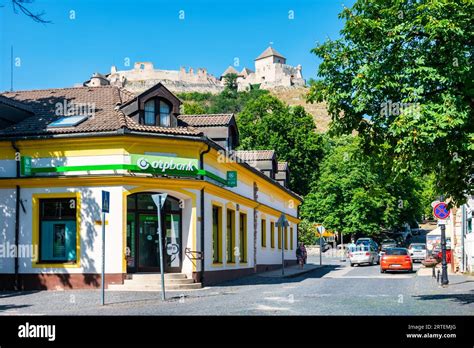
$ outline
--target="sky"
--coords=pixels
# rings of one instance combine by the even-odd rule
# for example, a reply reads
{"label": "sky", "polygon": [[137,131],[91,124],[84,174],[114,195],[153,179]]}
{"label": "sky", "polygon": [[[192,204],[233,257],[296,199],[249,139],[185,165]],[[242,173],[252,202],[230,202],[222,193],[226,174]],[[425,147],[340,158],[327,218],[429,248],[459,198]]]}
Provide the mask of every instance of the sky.
{"label": "sky", "polygon": [[109,73],[112,65],[117,66],[118,70],[131,69],[135,61],[150,61],[158,69],[177,70],[181,67],[205,68],[217,77],[230,65],[239,62],[238,70],[247,67],[254,69],[254,59],[270,44],[287,58],[287,63],[294,66],[302,64],[304,79],[315,78],[319,61],[310,51],[319,42],[337,38],[344,23],[338,17],[343,5],[351,6],[355,0],[219,0],[127,0],[36,0],[28,8],[33,12],[46,12],[43,18],[53,22],[49,24],[37,23],[19,12],[14,12],[10,0],[0,0],[0,49],[0,91],[10,90],[11,80],[11,46],[13,46],[14,68],[14,90],[70,87],[88,80],[94,72]]}

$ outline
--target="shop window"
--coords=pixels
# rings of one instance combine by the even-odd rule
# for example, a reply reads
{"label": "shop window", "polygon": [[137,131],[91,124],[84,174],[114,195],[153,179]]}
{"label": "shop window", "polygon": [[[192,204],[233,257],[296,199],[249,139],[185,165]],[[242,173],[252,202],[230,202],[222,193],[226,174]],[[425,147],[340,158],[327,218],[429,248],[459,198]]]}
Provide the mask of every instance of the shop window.
{"label": "shop window", "polygon": [[270,225],[270,240],[271,248],[275,248],[275,235],[274,237],[275,231],[274,222],[271,222]]}
{"label": "shop window", "polygon": [[246,214],[240,213],[239,218],[239,229],[240,233],[239,237],[240,246],[239,250],[240,256],[240,262],[247,262],[247,218]]}
{"label": "shop window", "polygon": [[39,203],[40,207],[39,212],[39,262],[64,263],[72,263],[76,261],[77,256],[76,252],[77,242],[77,203],[76,198],[54,198],[50,199],[40,199]]}
{"label": "shop window", "polygon": [[222,235],[222,229],[221,225],[222,221],[222,208],[213,205],[212,210],[213,236],[212,237],[212,255],[213,263],[222,263],[222,253],[221,246],[222,238],[221,233]]}
{"label": "shop window", "polygon": [[226,258],[228,263],[232,263],[235,262],[234,254],[235,242],[235,213],[232,209],[227,209],[227,215],[226,224],[227,222],[226,236],[227,250],[226,248],[227,253]]}
{"label": "shop window", "polygon": [[278,249],[281,249],[282,247],[282,229],[279,225],[278,228],[278,233],[277,231],[278,235],[277,234],[278,241]]}
{"label": "shop window", "polygon": [[290,250],[293,250],[293,227],[291,227],[290,230]]}
{"label": "shop window", "polygon": [[261,245],[262,247],[266,247],[266,221],[267,220],[263,219],[261,221]]}

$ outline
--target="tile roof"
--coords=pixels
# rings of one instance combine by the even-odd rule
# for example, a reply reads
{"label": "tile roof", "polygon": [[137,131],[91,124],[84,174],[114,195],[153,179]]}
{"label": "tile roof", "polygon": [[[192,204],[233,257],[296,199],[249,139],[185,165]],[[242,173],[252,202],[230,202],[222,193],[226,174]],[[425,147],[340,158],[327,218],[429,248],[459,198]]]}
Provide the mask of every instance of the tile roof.
{"label": "tile roof", "polygon": [[235,155],[245,161],[253,161],[266,160],[270,160],[274,158],[275,156],[275,151],[273,150],[237,150],[236,152],[235,150]]}
{"label": "tile roof", "polygon": [[5,97],[7,96],[0,95],[0,103],[5,105],[20,109],[29,112],[33,112],[33,109],[29,106],[28,105],[11,98]]}
{"label": "tile roof", "polygon": [[281,58],[286,59],[285,57],[270,46],[258,56],[255,60],[257,60],[272,56],[276,56]]}
{"label": "tile roof", "polygon": [[233,73],[231,74],[234,74],[239,75],[239,73],[234,67],[230,66],[228,66],[228,68],[223,72],[221,76],[225,76],[225,75]]}
{"label": "tile roof", "polygon": [[[193,135],[200,134],[197,130],[185,127],[168,128],[164,127],[144,126],[138,124],[116,107],[134,98],[134,94],[124,89],[113,86],[101,86],[99,87],[82,87],[6,92],[3,96],[27,106],[32,109],[34,115],[6,128],[0,130],[0,136],[5,136],[59,134],[116,131],[122,128],[146,132],[152,132],[174,134]],[[61,118],[65,113],[55,112],[69,103],[89,110],[90,115],[85,121],[74,127],[48,128],[50,123]]]}
{"label": "tile roof", "polygon": [[228,126],[234,117],[234,114],[202,114],[200,115],[178,115],[178,119],[190,126],[199,127]]}

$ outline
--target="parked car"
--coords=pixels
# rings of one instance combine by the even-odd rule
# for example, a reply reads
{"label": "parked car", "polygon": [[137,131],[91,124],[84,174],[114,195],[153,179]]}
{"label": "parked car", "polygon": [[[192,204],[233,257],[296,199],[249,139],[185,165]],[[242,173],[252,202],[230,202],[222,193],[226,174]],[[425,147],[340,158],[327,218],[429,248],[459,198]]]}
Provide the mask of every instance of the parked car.
{"label": "parked car", "polygon": [[387,271],[392,271],[397,270],[395,271],[403,270],[411,272],[413,271],[413,263],[408,250],[405,248],[400,248],[388,248],[385,252],[380,261],[380,272],[383,273]]}
{"label": "parked car", "polygon": [[365,264],[369,264],[374,265],[379,263],[379,258],[377,250],[378,249],[374,249],[371,245],[359,244],[355,249],[350,251],[349,254],[350,266],[352,267],[355,265]]}
{"label": "parked car", "polygon": [[413,261],[413,262],[418,261],[422,261],[426,259],[427,255],[426,244],[424,243],[413,243],[409,246],[408,250]]}
{"label": "parked car", "polygon": [[381,243],[381,250],[384,251],[388,248],[397,247],[398,245],[396,240],[392,239],[383,239]]}
{"label": "parked car", "polygon": [[[323,236],[322,241],[322,250],[323,252],[327,251],[327,250],[332,248],[332,246],[328,243],[327,242],[325,238]],[[320,246],[320,241],[318,236],[314,241],[314,245],[319,248]]]}
{"label": "parked car", "polygon": [[363,244],[364,245],[371,245],[374,250],[378,251],[379,247],[377,243],[371,238],[360,238],[355,242],[356,246]]}

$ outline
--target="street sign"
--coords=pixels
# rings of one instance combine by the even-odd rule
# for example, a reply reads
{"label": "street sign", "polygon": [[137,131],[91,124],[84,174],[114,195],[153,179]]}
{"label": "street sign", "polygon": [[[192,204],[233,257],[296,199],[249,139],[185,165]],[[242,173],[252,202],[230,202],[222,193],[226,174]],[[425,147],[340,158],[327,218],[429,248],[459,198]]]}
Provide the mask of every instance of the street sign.
{"label": "street sign", "polygon": [[22,156],[20,159],[20,164],[21,174],[25,175],[26,176],[30,176],[32,173],[32,168],[31,166],[32,162],[32,158],[28,156]]}
{"label": "street sign", "polygon": [[289,225],[288,220],[286,218],[285,214],[281,214],[280,218],[278,219],[276,224],[278,228],[279,227],[288,227]]}
{"label": "street sign", "polygon": [[433,209],[433,213],[436,218],[440,220],[444,220],[445,219],[450,215],[450,211],[447,207],[447,204],[444,202],[439,202],[439,203],[435,205]]}
{"label": "street sign", "polygon": [[227,182],[227,186],[230,187],[236,187],[237,185],[237,171],[227,171],[226,176]]}
{"label": "street sign", "polygon": [[105,213],[109,213],[109,208],[110,196],[110,192],[106,191],[102,191],[102,212]]}
{"label": "street sign", "polygon": [[161,194],[154,194],[153,193],[152,198],[154,202],[157,207],[162,208],[166,200],[167,196],[166,192]]}
{"label": "street sign", "polygon": [[321,225],[317,227],[317,230],[320,236],[322,236],[325,231],[325,230],[324,226]]}

